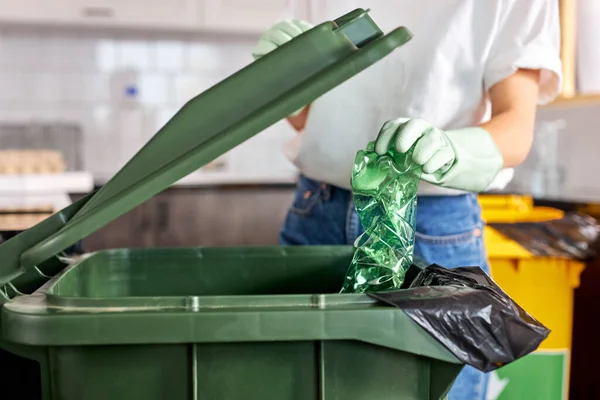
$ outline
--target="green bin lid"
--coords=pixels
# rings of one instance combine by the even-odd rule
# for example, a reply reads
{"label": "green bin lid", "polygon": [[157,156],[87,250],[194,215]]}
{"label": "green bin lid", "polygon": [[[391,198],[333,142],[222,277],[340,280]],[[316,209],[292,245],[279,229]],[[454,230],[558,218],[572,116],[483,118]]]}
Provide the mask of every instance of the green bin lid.
{"label": "green bin lid", "polygon": [[381,59],[411,39],[412,35],[406,28],[397,28],[385,36],[364,9],[357,9],[334,21],[322,23],[232,75],[191,100],[181,108],[163,128],[103,187],[12,239],[0,245],[0,287],[10,283],[12,279],[61,253],[65,249],[167,188],[174,183],[304,106]]}

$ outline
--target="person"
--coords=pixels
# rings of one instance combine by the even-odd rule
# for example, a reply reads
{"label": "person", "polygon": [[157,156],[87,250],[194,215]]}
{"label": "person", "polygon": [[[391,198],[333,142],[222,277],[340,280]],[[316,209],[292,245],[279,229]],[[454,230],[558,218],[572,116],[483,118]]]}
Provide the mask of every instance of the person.
{"label": "person", "polygon": [[[363,231],[352,201],[350,181],[355,154],[374,139],[377,153],[384,153],[392,147],[399,152],[405,152],[414,146],[413,159],[424,171],[418,193],[415,254],[428,262],[451,268],[476,265],[490,272],[482,235],[484,226],[476,193],[505,187],[512,178],[512,169],[524,161],[532,144],[537,105],[549,102],[558,95],[561,84],[561,61],[559,55],[559,31],[558,2],[554,0],[309,0],[295,3],[308,10],[310,15],[280,22],[264,33],[253,52],[255,58],[261,57],[310,28],[312,23],[334,19],[356,8],[370,8],[374,20],[385,32],[404,24],[414,35],[411,41],[382,60],[287,118],[299,133],[285,151],[301,173],[295,197],[285,220],[280,237],[281,245],[333,245],[352,244]],[[450,400],[485,399],[488,376],[470,367],[465,367],[450,391]]]}

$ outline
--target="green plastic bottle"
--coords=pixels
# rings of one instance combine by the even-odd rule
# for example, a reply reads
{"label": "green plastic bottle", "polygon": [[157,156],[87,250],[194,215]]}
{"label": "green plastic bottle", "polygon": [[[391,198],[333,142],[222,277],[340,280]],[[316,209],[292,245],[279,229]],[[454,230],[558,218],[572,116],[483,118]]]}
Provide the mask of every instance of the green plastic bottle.
{"label": "green plastic bottle", "polygon": [[352,187],[354,202],[362,225],[366,231],[355,241],[355,253],[344,282],[342,293],[359,293],[391,290],[401,288],[406,272],[412,263],[414,250],[417,200],[417,191],[421,175],[421,167],[412,161],[412,150],[403,154],[391,149],[384,155],[375,154],[373,142],[368,145],[366,150],[362,150],[357,153],[352,174]]}

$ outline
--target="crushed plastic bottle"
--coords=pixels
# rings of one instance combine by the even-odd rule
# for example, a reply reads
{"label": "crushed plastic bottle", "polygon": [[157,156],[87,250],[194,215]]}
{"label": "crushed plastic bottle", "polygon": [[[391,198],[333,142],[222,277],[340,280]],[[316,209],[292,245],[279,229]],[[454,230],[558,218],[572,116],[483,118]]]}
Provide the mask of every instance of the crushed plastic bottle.
{"label": "crushed plastic bottle", "polygon": [[344,282],[341,293],[360,293],[399,289],[403,283],[406,272],[412,263],[414,249],[417,200],[417,190],[421,175],[421,168],[412,161],[412,149],[407,153],[401,154],[392,149],[384,155],[375,154],[373,142],[368,145],[366,150],[362,150],[357,153],[352,175],[352,187],[354,202],[362,225],[366,231],[355,241],[355,253]]}

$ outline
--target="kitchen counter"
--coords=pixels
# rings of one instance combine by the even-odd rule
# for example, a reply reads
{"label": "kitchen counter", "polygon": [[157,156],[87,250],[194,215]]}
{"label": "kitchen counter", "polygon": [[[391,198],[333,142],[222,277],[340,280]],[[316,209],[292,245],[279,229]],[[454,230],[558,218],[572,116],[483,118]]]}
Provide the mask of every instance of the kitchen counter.
{"label": "kitchen counter", "polygon": [[[191,174],[172,185],[173,188],[191,188],[214,187],[247,186],[296,185],[298,174],[284,171],[280,174],[259,175],[255,174],[240,175],[239,173],[215,172],[204,172]],[[100,186],[109,181],[110,177],[97,177],[94,179],[96,186]]]}
{"label": "kitchen counter", "polygon": [[85,172],[68,172],[56,174],[24,175],[0,175],[0,208],[4,208],[25,206],[29,207],[39,205],[46,206],[51,205],[55,210],[59,210],[71,204],[69,193],[88,193],[94,189],[94,183],[92,174]]}

